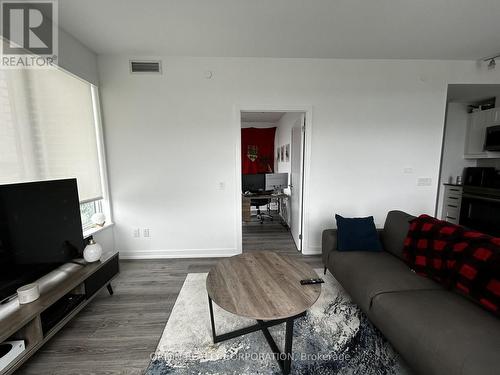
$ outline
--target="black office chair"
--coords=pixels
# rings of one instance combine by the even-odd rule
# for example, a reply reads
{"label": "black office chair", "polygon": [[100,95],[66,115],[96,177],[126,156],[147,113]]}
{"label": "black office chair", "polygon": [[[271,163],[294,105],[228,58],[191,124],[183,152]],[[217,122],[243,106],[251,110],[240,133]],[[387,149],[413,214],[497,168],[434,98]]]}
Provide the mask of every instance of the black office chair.
{"label": "black office chair", "polygon": [[[260,223],[263,224],[265,218],[267,218],[271,221],[273,221],[273,217],[271,214],[270,203],[271,205],[271,199],[264,200],[260,199],[251,199],[251,206],[255,207],[257,210],[257,219],[260,220]],[[260,209],[263,205],[267,207],[267,213],[262,213]]]}

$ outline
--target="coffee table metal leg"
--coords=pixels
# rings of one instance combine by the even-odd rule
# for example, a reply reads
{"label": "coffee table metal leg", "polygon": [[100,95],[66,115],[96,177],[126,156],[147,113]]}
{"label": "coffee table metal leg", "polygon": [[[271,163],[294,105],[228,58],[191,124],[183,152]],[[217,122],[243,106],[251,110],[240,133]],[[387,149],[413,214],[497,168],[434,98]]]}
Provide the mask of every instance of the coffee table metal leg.
{"label": "coffee table metal leg", "polygon": [[294,318],[289,318],[291,319],[287,319],[286,324],[285,344],[284,351],[283,368],[282,370],[285,375],[289,374],[291,369],[292,353],[293,334]]}
{"label": "coffee table metal leg", "polygon": [[[296,317],[291,317],[293,318],[288,318],[281,322],[285,322],[285,343],[283,352],[280,351],[275,341],[266,326],[266,322],[258,320],[258,322],[265,337],[271,349],[275,355],[278,363],[281,369],[283,374],[288,375],[291,369],[292,355],[293,331],[294,322]],[[303,317],[303,314],[299,315]]]}
{"label": "coffee table metal leg", "polygon": [[[208,297],[213,342],[217,343],[238,337],[250,333],[258,331],[262,331],[271,349],[275,355],[278,363],[284,375],[288,375],[291,370],[292,356],[293,328],[295,319],[306,315],[306,312],[305,312],[293,317],[271,321],[267,321],[257,320],[257,324],[230,332],[219,335],[216,334],[212,298]],[[285,322],[285,343],[283,352],[280,351],[268,329],[268,328]]]}
{"label": "coffee table metal leg", "polygon": [[211,322],[212,334],[213,342],[216,343],[216,334],[214,318],[213,309],[212,300],[209,295],[208,300],[209,300],[209,304],[210,316]]}

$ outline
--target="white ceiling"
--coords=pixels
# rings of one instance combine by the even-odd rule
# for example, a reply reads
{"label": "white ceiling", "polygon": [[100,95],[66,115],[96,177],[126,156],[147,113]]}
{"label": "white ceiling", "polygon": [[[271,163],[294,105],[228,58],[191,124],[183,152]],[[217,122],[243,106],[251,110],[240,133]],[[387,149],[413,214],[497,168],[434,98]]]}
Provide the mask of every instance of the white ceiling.
{"label": "white ceiling", "polygon": [[500,0],[494,0],[121,0],[60,0],[59,20],[62,27],[98,54],[119,54],[187,56],[248,57],[287,57],[405,59],[476,59],[500,53]]}
{"label": "white ceiling", "polygon": [[453,84],[448,86],[448,102],[465,103],[470,103],[479,102],[493,97],[497,97],[500,102],[500,85],[471,84]]}
{"label": "white ceiling", "polygon": [[267,123],[274,123],[278,122],[285,113],[286,112],[241,112],[241,121],[244,122]]}

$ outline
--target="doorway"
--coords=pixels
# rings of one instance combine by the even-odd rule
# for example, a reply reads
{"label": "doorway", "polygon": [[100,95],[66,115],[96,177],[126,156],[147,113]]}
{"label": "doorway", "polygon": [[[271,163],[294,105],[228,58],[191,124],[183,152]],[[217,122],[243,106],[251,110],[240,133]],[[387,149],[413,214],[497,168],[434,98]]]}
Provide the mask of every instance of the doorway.
{"label": "doorway", "polygon": [[296,254],[303,251],[304,235],[304,205],[306,138],[306,111],[278,111],[240,110],[240,156],[238,161],[241,167],[241,188],[239,192],[241,199],[241,220],[242,252],[268,250]]}

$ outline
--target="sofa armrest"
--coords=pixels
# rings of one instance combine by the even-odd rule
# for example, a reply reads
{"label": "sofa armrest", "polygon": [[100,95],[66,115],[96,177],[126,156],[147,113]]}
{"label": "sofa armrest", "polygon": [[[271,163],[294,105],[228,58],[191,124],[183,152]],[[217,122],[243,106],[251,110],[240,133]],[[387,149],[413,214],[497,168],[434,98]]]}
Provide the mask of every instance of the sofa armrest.
{"label": "sofa armrest", "polygon": [[326,267],[328,264],[328,259],[331,252],[337,249],[337,229],[328,229],[323,231],[322,236],[322,257],[323,263]]}

